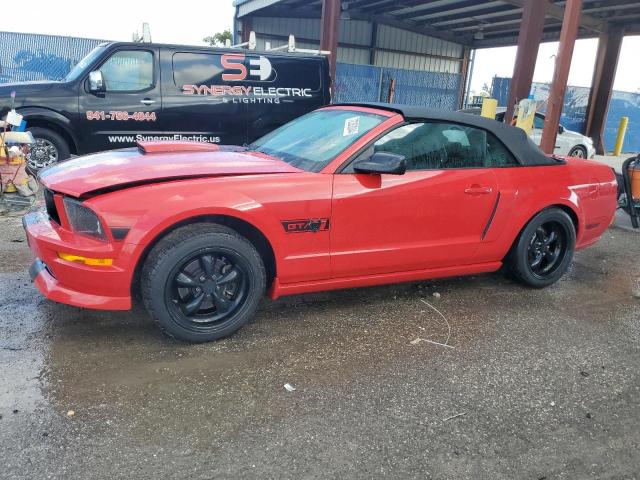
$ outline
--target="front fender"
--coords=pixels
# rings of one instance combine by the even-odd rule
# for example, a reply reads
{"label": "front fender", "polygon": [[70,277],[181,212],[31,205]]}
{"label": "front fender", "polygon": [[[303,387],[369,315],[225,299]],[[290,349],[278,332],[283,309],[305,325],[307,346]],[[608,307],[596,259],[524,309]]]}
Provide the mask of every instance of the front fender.
{"label": "front fender", "polygon": [[16,111],[22,115],[23,115],[28,125],[29,121],[35,120],[52,124],[61,129],[71,138],[75,146],[78,146],[77,138],[72,127],[72,124],[70,119],[58,112],[54,110],[42,107],[26,107],[22,108],[17,108]]}
{"label": "front fender", "polygon": [[320,219],[329,217],[331,209],[331,176],[318,174],[296,174],[296,183],[290,183],[290,178],[286,174],[278,175],[225,177],[179,181],[136,187],[109,193],[89,199],[85,202],[100,215],[105,226],[112,228],[129,228],[123,248],[131,258],[130,262],[137,264],[147,248],[177,225],[205,217],[220,216],[230,217],[248,224],[260,232],[268,241],[274,254],[276,267],[280,281],[286,283],[326,278],[329,274],[329,230],[312,233],[291,234],[284,227],[283,222],[304,219]]}
{"label": "front fender", "polygon": [[[239,192],[225,192],[224,203],[217,199],[214,204],[206,192],[184,195],[171,191],[167,184],[139,188],[130,189],[94,198],[86,202],[98,213],[109,228],[130,228],[125,240],[137,261],[147,246],[174,227],[199,217],[222,216],[232,217],[252,225],[269,239],[277,227],[277,220],[271,217],[262,204]],[[132,206],[123,211],[116,203],[126,202]],[[278,245],[272,245],[274,252],[278,258]],[[158,190],[166,190],[167,195],[163,195]],[[151,188],[154,192],[148,192]],[[146,191],[151,195],[145,195]]]}

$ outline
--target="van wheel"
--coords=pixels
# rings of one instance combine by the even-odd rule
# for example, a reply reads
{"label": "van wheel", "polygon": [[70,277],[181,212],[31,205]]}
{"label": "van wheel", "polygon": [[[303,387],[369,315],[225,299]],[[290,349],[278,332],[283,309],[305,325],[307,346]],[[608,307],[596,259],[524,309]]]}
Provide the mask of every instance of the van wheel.
{"label": "van wheel", "polygon": [[32,133],[35,143],[31,146],[29,154],[27,156],[27,162],[30,168],[36,171],[59,161],[69,158],[70,154],[70,150],[69,146],[62,136],[50,129],[38,127],[34,127],[27,130]]}
{"label": "van wheel", "polygon": [[143,266],[141,280],[143,302],[151,316],[164,332],[170,336],[189,342],[206,342],[227,336],[239,329],[253,317],[265,290],[266,274],[261,256],[250,242],[233,230],[217,224],[198,223],[180,228],[162,239],[152,250]]}
{"label": "van wheel", "polygon": [[576,237],[575,227],[572,220],[567,213],[558,208],[549,208],[537,214],[527,225],[521,233],[506,260],[506,264],[513,276],[522,283],[533,288],[543,288],[556,282],[564,275],[572,261],[575,247]]}

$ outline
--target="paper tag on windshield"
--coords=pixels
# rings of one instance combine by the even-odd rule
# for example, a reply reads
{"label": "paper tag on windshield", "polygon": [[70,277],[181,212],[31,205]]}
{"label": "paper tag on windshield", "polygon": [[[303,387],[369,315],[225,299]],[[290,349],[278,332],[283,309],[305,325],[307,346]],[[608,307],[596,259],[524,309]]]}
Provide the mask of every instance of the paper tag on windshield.
{"label": "paper tag on windshield", "polygon": [[358,134],[359,130],[359,123],[360,117],[353,117],[345,120],[344,130],[343,132],[343,136],[349,136]]}

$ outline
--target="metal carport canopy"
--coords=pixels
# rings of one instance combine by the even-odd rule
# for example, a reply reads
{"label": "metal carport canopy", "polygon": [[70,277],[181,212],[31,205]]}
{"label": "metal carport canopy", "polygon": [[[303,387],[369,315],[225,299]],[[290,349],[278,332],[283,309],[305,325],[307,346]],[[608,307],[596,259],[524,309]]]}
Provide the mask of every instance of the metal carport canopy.
{"label": "metal carport canopy", "polygon": [[[451,41],[473,48],[485,48],[517,44],[525,0],[354,0],[350,1],[342,0],[343,19],[367,20],[381,24],[385,24]],[[640,0],[583,0],[583,6],[577,38],[593,38],[613,27],[623,29],[626,35],[640,34]],[[249,15],[260,16],[320,18],[323,0],[235,0],[239,18]],[[566,1],[548,1],[542,41],[555,41],[559,40]]]}

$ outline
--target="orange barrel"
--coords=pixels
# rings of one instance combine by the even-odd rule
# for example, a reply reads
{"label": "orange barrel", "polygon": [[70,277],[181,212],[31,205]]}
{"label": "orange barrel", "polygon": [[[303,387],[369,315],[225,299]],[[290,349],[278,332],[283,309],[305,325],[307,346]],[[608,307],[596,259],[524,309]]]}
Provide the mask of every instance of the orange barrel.
{"label": "orange barrel", "polygon": [[629,167],[629,173],[631,184],[631,190],[632,196],[635,201],[640,201],[640,161],[636,160],[636,162],[632,163]]}

